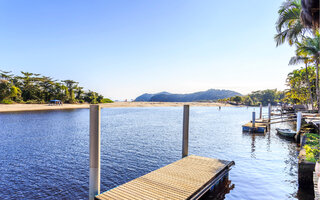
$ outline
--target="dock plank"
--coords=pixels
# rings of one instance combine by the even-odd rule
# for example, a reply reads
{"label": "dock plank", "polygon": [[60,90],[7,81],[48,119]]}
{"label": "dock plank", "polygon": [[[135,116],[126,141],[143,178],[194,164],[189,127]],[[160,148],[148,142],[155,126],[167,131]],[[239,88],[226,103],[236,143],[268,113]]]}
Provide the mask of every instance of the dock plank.
{"label": "dock plank", "polygon": [[191,199],[200,191],[211,183],[220,172],[228,170],[230,166],[234,164],[233,162],[191,155],[182,159],[133,180],[96,196],[96,199],[100,200],[119,199],[117,200],[134,199],[146,199],[150,200],[155,199]]}

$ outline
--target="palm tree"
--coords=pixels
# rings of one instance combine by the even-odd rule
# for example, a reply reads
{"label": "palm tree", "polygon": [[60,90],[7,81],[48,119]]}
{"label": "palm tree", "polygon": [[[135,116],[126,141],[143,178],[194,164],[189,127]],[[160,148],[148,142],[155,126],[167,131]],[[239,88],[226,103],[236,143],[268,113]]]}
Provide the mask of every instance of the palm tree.
{"label": "palm tree", "polygon": [[277,33],[274,37],[277,46],[278,46],[282,44],[286,41],[288,42],[290,46],[291,46],[301,38],[302,38],[306,30],[306,29],[303,25],[300,19],[301,5],[301,4],[300,0],[286,0],[280,7],[278,11],[279,15],[279,17],[276,23],[276,27]]}
{"label": "palm tree", "polygon": [[319,0],[301,0],[302,7],[301,14],[301,20],[304,25],[305,26],[311,28],[315,29],[313,30],[319,29]]}
{"label": "palm tree", "polygon": [[311,85],[309,79],[308,67],[308,63],[312,61],[310,59],[306,54],[298,53],[297,54],[297,55],[291,58],[289,62],[289,65],[294,65],[298,64],[303,63],[305,64],[306,78],[306,80],[308,87],[310,102],[312,106],[312,110],[314,109],[313,104],[313,98],[311,89]]}
{"label": "palm tree", "polygon": [[320,35],[318,31],[316,32],[315,33],[315,37],[313,38],[309,37],[305,38],[302,42],[297,44],[297,48],[296,52],[300,54],[305,54],[309,55],[313,62],[315,63],[316,67],[316,91],[317,101],[318,113],[320,113],[320,109],[319,84],[319,68],[320,48]]}

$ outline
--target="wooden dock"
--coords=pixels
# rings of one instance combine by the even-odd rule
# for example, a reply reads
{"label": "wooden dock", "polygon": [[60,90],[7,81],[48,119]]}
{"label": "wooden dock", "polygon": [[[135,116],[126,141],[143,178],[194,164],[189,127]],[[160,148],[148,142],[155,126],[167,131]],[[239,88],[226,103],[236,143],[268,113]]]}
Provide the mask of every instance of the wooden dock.
{"label": "wooden dock", "polygon": [[96,196],[95,198],[99,200],[120,200],[129,199],[131,200],[146,199],[150,200],[155,199],[198,199],[205,193],[226,177],[230,168],[235,163],[232,161],[227,161],[191,155],[170,164],[124,184]]}
{"label": "wooden dock", "polygon": [[243,132],[261,133],[265,134],[267,130],[267,123],[255,123],[254,127],[253,124],[250,122],[242,126]]}

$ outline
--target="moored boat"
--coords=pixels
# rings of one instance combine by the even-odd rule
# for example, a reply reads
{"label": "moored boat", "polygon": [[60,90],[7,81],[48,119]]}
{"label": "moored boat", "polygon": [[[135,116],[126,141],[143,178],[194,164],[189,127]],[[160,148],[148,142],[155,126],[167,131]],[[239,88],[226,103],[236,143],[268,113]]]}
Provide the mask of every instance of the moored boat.
{"label": "moored boat", "polygon": [[292,138],[295,136],[296,132],[290,129],[284,129],[276,128],[277,133],[278,133],[283,136],[287,137]]}

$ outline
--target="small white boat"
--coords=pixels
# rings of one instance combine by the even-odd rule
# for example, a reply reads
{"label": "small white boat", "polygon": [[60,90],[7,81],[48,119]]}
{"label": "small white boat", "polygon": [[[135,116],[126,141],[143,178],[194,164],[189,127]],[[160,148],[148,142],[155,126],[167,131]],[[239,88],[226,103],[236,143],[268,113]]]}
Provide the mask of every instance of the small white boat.
{"label": "small white boat", "polygon": [[286,137],[293,138],[296,134],[296,132],[290,129],[284,129],[276,128],[276,131],[281,135]]}

